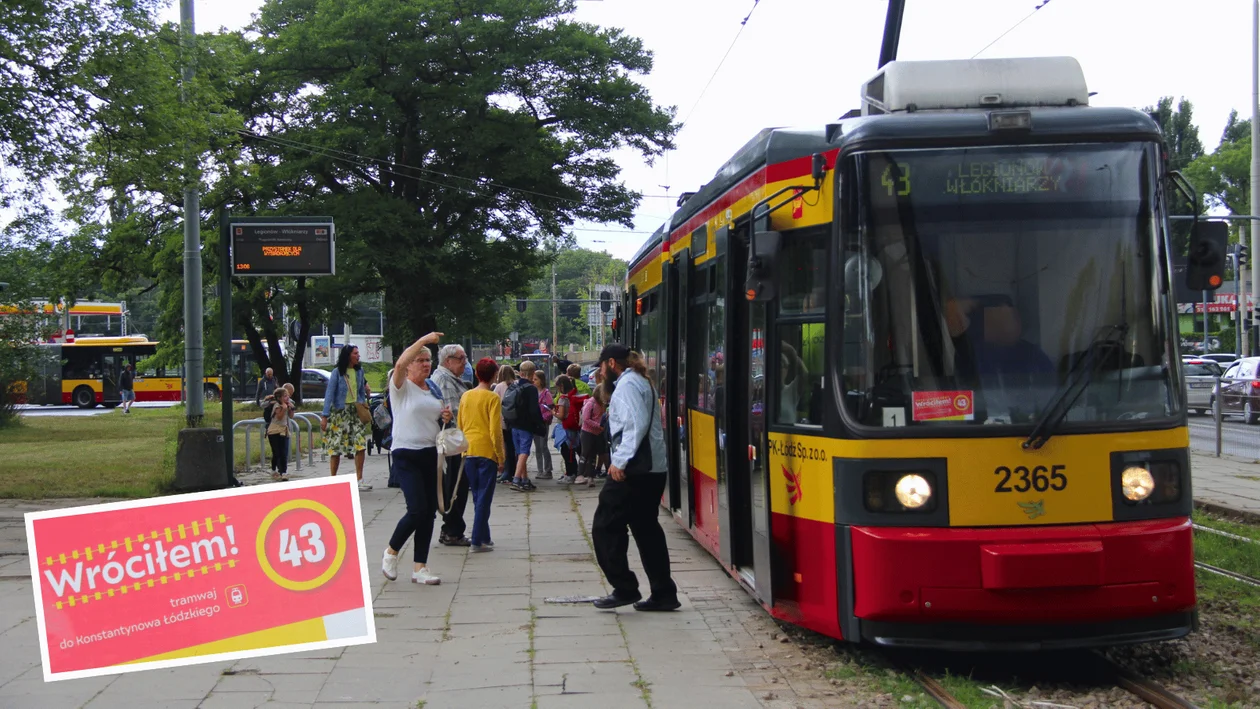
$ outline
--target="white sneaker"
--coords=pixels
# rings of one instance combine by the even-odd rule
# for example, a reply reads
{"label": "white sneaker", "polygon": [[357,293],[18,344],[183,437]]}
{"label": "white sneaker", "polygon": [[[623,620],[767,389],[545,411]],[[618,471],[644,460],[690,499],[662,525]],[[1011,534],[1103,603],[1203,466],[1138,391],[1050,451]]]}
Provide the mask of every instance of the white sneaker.
{"label": "white sneaker", "polygon": [[371,485],[364,482],[360,481],[358,487],[360,491],[368,491],[373,489]]}
{"label": "white sneaker", "polygon": [[434,574],[427,567],[413,572],[411,579],[413,583],[429,585],[437,585],[441,583],[441,578]]}
{"label": "white sneaker", "polygon": [[470,553],[477,553],[488,552],[493,551],[493,545],[488,544],[486,545],[470,545]]}
{"label": "white sneaker", "polygon": [[388,550],[383,553],[382,567],[382,571],[385,577],[390,580],[396,580],[397,576],[398,555],[394,554],[390,554]]}

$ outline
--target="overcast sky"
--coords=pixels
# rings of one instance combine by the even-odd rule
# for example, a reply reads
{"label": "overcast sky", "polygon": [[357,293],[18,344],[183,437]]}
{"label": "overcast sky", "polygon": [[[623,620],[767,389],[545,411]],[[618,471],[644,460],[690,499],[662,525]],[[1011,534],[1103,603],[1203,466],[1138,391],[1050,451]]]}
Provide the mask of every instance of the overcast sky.
{"label": "overcast sky", "polygon": [[[685,120],[674,151],[649,166],[634,152],[617,153],[627,185],[646,194],[636,217],[636,233],[598,224],[579,225],[578,243],[629,259],[653,230],[671,215],[678,193],[699,189],[732,154],[762,128],[776,126],[819,127],[858,105],[859,86],[876,72],[887,1],[879,0],[579,0],[576,16],[581,21],[622,28],[641,39],[656,58],[653,73],[640,78],[658,104],[677,107],[679,120]],[[1143,108],[1165,95],[1189,98],[1205,149],[1214,150],[1231,108],[1250,118],[1252,2],[1245,0],[1044,0],[1021,0],[907,0],[898,59],[915,60],[990,57],[1069,55],[1081,62],[1094,105]],[[202,0],[195,5],[198,31],[243,28],[262,4],[261,0]],[[167,19],[179,20],[178,2],[165,10]],[[739,32],[738,40],[715,76],[713,72]]]}

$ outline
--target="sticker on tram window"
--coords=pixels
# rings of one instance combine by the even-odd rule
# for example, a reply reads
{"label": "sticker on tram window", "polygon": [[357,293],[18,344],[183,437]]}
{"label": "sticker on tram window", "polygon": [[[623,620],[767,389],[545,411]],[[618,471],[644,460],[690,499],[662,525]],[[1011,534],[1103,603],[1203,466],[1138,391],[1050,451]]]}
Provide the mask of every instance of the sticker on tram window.
{"label": "sticker on tram window", "polygon": [[994,492],[1003,493],[1016,492],[1021,493],[1031,491],[1044,492],[1048,490],[1061,491],[1067,487],[1066,465],[1038,466],[1033,467],[1021,466],[1008,467],[1000,466],[995,469],[995,475],[999,478]]}
{"label": "sticker on tram window", "polygon": [[912,392],[912,416],[914,421],[967,421],[974,420],[974,397],[972,391],[936,391],[932,392]]}

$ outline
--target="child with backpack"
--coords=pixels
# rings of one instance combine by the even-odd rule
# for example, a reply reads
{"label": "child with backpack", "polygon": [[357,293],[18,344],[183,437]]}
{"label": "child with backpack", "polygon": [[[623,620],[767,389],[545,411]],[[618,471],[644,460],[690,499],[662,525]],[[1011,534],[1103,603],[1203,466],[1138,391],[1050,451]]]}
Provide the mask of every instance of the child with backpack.
{"label": "child with backpack", "polygon": [[557,409],[557,417],[565,434],[560,449],[561,455],[565,465],[565,475],[557,480],[557,484],[570,484],[575,482],[577,474],[577,453],[580,443],[580,417],[581,409],[588,397],[578,392],[572,379],[566,375],[560,375],[555,382],[560,393],[556,401]]}
{"label": "child with backpack", "polygon": [[526,361],[521,364],[519,378],[504,392],[502,413],[513,442],[515,461],[508,461],[514,464],[515,474],[510,488],[519,491],[531,491],[537,488],[528,478],[527,462],[535,436],[544,436],[547,429],[541,413],[538,392],[533,383],[533,375],[536,369],[533,362]]}
{"label": "child with backpack", "polygon": [[581,414],[581,474],[575,479],[575,484],[591,487],[595,485],[596,464],[603,451],[605,425],[603,421],[611,395],[611,387],[601,384],[594,391],[584,404]]}

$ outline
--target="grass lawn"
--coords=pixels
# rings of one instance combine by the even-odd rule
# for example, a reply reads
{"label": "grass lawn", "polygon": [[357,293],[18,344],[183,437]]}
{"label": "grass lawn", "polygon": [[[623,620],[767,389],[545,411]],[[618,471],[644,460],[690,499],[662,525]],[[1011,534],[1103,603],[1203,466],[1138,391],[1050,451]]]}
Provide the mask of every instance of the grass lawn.
{"label": "grass lawn", "polygon": [[[19,425],[0,429],[0,498],[38,499],[47,498],[82,497],[142,498],[168,493],[173,483],[178,432],[185,426],[184,407],[177,406],[163,409],[134,408],[127,416],[117,409],[93,416],[57,416],[23,417]],[[204,426],[218,428],[222,419],[220,405],[212,403],[207,406]],[[234,419],[238,421],[259,416],[259,409],[252,404],[236,404]],[[238,469],[244,464],[244,435],[237,435],[234,451]],[[319,411],[314,405],[305,405],[301,410]]]}

